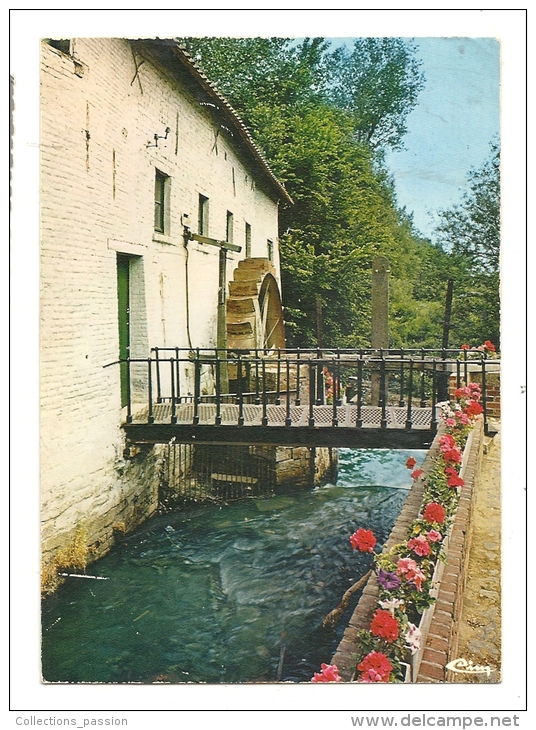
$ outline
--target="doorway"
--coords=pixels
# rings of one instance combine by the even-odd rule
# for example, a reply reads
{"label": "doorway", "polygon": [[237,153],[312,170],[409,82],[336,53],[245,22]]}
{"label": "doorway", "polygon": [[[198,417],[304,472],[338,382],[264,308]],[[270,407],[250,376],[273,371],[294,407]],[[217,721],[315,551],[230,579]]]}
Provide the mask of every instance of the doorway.
{"label": "doorway", "polygon": [[[117,253],[117,287],[118,309],[119,343],[119,359],[124,360],[130,356],[130,257],[126,255]],[[121,402],[121,408],[127,405],[129,397],[129,380],[128,363],[121,361],[120,366]]]}

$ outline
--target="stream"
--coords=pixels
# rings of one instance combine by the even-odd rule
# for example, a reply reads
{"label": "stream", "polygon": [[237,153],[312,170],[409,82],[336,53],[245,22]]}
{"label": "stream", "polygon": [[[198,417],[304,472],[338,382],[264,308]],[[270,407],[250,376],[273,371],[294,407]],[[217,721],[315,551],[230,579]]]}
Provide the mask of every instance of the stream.
{"label": "stream", "polygon": [[42,601],[42,676],[48,682],[148,683],[153,682],[237,683],[254,682],[308,682],[321,663],[330,661],[359,598],[357,594],[336,628],[323,629],[323,617],[339,604],[345,590],[369,569],[373,557],[352,551],[348,538],[360,525],[373,530],[380,545],[387,539],[412,484],[405,460],[412,455],[421,463],[426,451],[340,449],[338,483],[261,499],[249,499],[224,505],[199,506],[151,518],[103,558],[89,566],[87,573],[107,580],[69,578],[56,592]]}

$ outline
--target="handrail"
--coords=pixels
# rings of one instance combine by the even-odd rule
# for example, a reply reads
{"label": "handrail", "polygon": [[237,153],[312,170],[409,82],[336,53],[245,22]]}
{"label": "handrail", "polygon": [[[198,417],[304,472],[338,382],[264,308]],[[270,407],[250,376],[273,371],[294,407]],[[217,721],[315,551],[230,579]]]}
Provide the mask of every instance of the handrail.
{"label": "handrail", "polygon": [[[237,408],[236,426],[247,425],[246,407],[256,406],[261,426],[270,426],[269,405],[282,406],[282,423],[288,427],[296,425],[299,417],[310,427],[329,425],[339,428],[347,416],[337,409],[342,405],[353,407],[350,418],[355,429],[367,428],[366,417],[370,418],[369,405],[379,409],[379,429],[387,429],[394,418],[397,423],[402,416],[393,415],[393,408],[403,411],[403,428],[408,431],[423,427],[422,415],[416,416],[418,409],[430,410],[427,422],[431,431],[438,430],[437,404],[448,397],[448,373],[455,375],[457,388],[465,381],[470,367],[481,372],[484,421],[487,428],[486,377],[488,370],[500,368],[501,360],[485,356],[468,358],[465,350],[462,357],[447,357],[449,350],[417,348],[383,349],[277,349],[268,353],[263,350],[232,350],[220,348],[198,348],[152,347],[150,357],[121,358],[102,367],[126,363],[127,424],[134,423],[133,404],[146,403],[144,423],[155,424],[166,403],[168,423],[177,424],[179,408],[188,403],[193,405],[192,425],[199,426],[205,417],[200,409],[202,404],[214,405],[214,426],[224,426],[222,406],[230,404]],[[322,415],[316,408],[327,405],[329,410]],[[229,424],[229,409],[226,410],[225,424]],[[428,355],[429,351],[439,353],[437,357]],[[225,369],[224,381],[220,376]],[[458,355],[460,350],[450,350]]]}

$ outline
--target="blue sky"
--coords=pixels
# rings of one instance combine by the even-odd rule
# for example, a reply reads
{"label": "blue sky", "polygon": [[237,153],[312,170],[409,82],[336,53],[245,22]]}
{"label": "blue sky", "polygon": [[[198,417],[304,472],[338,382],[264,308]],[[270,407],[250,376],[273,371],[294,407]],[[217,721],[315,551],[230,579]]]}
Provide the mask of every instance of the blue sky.
{"label": "blue sky", "polygon": [[[493,38],[449,37],[419,37],[412,40],[426,80],[424,89],[420,92],[417,105],[407,117],[407,133],[403,141],[404,149],[395,151],[389,150],[386,155],[387,166],[393,177],[399,205],[412,214],[417,229],[425,235],[433,238],[434,221],[438,210],[448,208],[460,201],[467,184],[467,174],[472,167],[480,167],[489,156],[491,140],[500,138],[500,42]],[[331,44],[353,46],[352,38],[331,38]]]}
{"label": "blue sky", "polygon": [[389,152],[386,157],[387,165],[393,176],[399,204],[413,213],[415,226],[425,235],[432,235],[433,215],[438,209],[450,207],[459,201],[466,186],[466,175],[471,167],[480,167],[489,156],[491,140],[500,138],[500,43],[492,38],[417,38],[415,43],[427,84],[419,97],[417,106],[408,117],[408,132],[404,140],[405,150]]}

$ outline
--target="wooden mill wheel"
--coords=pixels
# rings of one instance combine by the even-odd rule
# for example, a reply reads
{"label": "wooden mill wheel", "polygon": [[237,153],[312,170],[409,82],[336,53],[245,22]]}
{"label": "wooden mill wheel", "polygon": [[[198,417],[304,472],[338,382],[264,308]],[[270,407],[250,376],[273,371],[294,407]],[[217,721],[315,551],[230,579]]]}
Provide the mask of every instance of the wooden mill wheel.
{"label": "wooden mill wheel", "polygon": [[233,275],[233,279],[229,285],[229,296],[226,303],[227,345],[228,349],[269,349],[286,347],[281,299],[273,265],[267,258],[249,258],[240,261]]}

